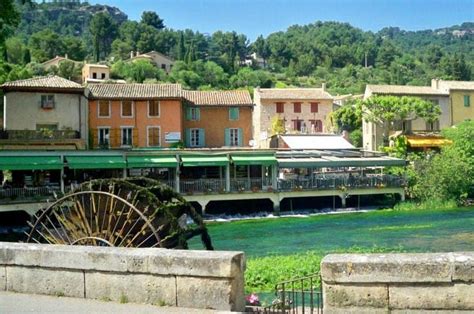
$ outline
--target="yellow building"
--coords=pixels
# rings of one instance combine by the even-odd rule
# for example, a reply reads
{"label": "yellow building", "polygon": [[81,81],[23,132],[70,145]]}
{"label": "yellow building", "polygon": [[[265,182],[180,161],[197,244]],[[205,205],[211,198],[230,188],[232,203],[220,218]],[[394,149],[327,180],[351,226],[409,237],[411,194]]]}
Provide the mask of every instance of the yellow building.
{"label": "yellow building", "polygon": [[454,125],[466,120],[474,120],[474,82],[470,81],[452,81],[436,80],[432,80],[432,87],[437,89],[444,90],[449,92],[449,99],[451,112],[451,116],[452,124]]}

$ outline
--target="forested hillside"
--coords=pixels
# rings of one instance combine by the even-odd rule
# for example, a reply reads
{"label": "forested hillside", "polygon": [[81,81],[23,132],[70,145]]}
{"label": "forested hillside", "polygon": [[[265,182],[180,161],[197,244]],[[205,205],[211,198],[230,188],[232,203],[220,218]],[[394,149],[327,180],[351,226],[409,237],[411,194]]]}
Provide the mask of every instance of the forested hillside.
{"label": "forested hillside", "polygon": [[[329,90],[335,94],[362,92],[366,83],[425,85],[434,77],[459,80],[472,80],[474,60],[474,23],[465,23],[436,30],[405,31],[395,27],[387,27],[376,33],[364,31],[346,23],[332,22],[316,22],[311,24],[290,26],[287,30],[274,33],[266,37],[261,36],[254,42],[250,42],[245,34],[219,31],[208,35],[192,30],[176,30],[169,28],[159,16],[159,12],[144,12],[140,21],[131,21],[118,8],[102,5],[93,5],[77,0],[58,0],[39,3],[22,0],[3,0],[0,21],[0,44],[3,58],[0,58],[0,82],[44,74],[39,64],[58,55],[68,55],[70,59],[79,61],[106,62],[112,67],[114,77],[130,81],[147,82],[168,81],[182,83],[185,87],[203,89],[283,86],[317,86],[326,81]],[[169,76],[146,61],[130,63],[122,62],[129,58],[131,51],[147,52],[152,50],[158,51],[178,61]],[[59,75],[70,77],[80,69],[65,65],[63,69],[52,69]],[[249,65],[250,55],[255,52],[264,63]],[[14,5],[9,11],[7,3],[14,1]]]}

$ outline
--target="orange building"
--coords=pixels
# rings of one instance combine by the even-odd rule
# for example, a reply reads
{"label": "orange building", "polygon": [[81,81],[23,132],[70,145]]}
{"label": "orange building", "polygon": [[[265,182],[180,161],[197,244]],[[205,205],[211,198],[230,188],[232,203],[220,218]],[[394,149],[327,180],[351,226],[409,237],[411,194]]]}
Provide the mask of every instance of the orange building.
{"label": "orange building", "polygon": [[252,120],[253,102],[248,91],[241,90],[237,91],[183,91],[184,101],[184,137],[186,147],[194,148],[195,147],[238,147],[249,146],[249,142],[252,138]]}
{"label": "orange building", "polygon": [[168,147],[173,143],[183,140],[183,125],[182,94],[181,85],[177,84],[93,84],[89,87],[89,113],[90,147],[94,149],[146,147]]}

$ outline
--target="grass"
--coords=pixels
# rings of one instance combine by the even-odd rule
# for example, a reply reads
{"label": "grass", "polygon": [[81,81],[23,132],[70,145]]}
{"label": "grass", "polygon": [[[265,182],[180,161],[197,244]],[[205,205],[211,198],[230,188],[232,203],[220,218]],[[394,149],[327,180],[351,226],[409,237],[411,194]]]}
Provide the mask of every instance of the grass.
{"label": "grass", "polygon": [[128,297],[126,295],[122,294],[121,295],[119,301],[122,305],[123,304],[128,303]]}

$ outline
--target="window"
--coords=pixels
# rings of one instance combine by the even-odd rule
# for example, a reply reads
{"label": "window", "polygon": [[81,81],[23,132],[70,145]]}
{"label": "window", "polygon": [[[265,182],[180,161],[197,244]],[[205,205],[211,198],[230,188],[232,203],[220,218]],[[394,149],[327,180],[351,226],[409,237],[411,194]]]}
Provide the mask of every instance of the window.
{"label": "window", "polygon": [[229,120],[239,120],[239,108],[237,107],[230,107],[229,110]]}
{"label": "window", "polygon": [[407,121],[403,121],[402,124],[402,131],[407,132],[411,132],[412,128],[411,125],[411,121],[409,120]]}
{"label": "window", "polygon": [[106,78],[106,74],[105,73],[101,73],[101,78],[104,79]]}
{"label": "window", "polygon": [[160,113],[160,104],[158,100],[150,100],[148,103],[148,116],[151,117],[159,117]]}
{"label": "window", "polygon": [[161,64],[161,68],[164,70],[166,70],[166,64]]}
{"label": "window", "polygon": [[102,100],[98,101],[98,117],[110,117],[110,102],[106,100]]}
{"label": "window", "polygon": [[121,116],[124,117],[133,117],[133,102],[129,100],[123,100],[121,103]]}
{"label": "window", "polygon": [[284,103],[276,103],[276,112],[279,113],[283,113],[284,111]]}
{"label": "window", "polygon": [[133,142],[132,143],[133,132],[133,128],[129,127],[125,127],[121,129],[121,136],[122,134],[121,141],[121,145],[124,146],[132,146]]}
{"label": "window", "polygon": [[190,147],[200,147],[204,146],[204,134],[203,129],[190,129],[190,142],[189,140]]}
{"label": "window", "polygon": [[322,121],[320,120],[309,120],[311,127],[311,133],[322,132]]}
{"label": "window", "polygon": [[464,95],[464,107],[469,107],[470,105],[470,95]]}
{"label": "window", "polygon": [[296,131],[301,131],[302,127],[302,122],[304,121],[299,119],[295,119],[291,121],[293,121],[293,129]]}
{"label": "window", "polygon": [[242,129],[240,128],[226,128],[225,131],[225,146],[242,146]]}
{"label": "window", "polygon": [[94,71],[92,76],[94,80],[95,79],[97,78],[97,73],[95,72]]}
{"label": "window", "polygon": [[188,107],[186,113],[187,120],[196,121],[200,120],[200,109],[198,108],[194,108]]}
{"label": "window", "polygon": [[98,143],[99,147],[108,148],[110,145],[110,128],[98,128]]}
{"label": "window", "polygon": [[317,113],[319,108],[318,109],[319,103],[311,103],[311,113]]}
{"label": "window", "polygon": [[41,95],[41,108],[46,109],[53,109],[55,104],[54,101],[54,95]]}
{"label": "window", "polygon": [[294,103],[294,113],[301,113],[301,103]]}
{"label": "window", "polygon": [[158,127],[152,126],[154,127],[148,127],[147,132],[148,130],[148,146],[151,147],[156,147],[160,146],[160,127]]}
{"label": "window", "polygon": [[440,130],[439,125],[439,120],[436,120],[431,122],[427,121],[426,124],[426,130],[429,131],[438,131]]}

